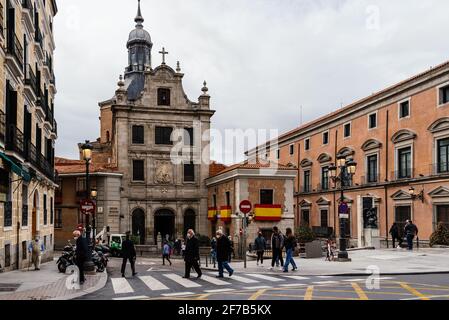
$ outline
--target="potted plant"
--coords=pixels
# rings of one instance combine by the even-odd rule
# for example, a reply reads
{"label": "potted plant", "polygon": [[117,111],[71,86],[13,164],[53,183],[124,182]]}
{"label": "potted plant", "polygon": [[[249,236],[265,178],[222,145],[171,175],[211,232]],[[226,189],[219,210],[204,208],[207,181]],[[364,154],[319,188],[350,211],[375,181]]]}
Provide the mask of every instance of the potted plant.
{"label": "potted plant", "polygon": [[438,246],[449,246],[449,231],[444,224],[440,222],[437,227],[436,231],[431,235],[430,240],[430,245],[431,247]]}

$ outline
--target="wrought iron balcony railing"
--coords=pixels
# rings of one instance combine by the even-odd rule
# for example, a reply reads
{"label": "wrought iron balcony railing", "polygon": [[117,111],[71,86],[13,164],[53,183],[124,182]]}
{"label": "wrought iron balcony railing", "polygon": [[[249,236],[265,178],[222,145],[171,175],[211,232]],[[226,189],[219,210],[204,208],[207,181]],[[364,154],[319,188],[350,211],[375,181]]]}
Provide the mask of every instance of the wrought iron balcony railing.
{"label": "wrought iron balcony railing", "polygon": [[1,110],[0,111],[0,140],[4,142],[5,142],[6,132],[6,117],[5,113]]}
{"label": "wrought iron balcony railing", "polygon": [[24,155],[24,136],[21,130],[17,128],[18,127],[14,124],[7,124],[6,129],[6,149],[12,151],[19,153],[20,155]]}
{"label": "wrought iron balcony railing", "polygon": [[24,52],[23,47],[20,42],[16,34],[11,31],[8,31],[8,37],[7,50],[8,54],[11,54],[15,59],[21,70],[22,68],[23,70]]}
{"label": "wrought iron balcony railing", "polygon": [[4,36],[4,8],[2,4],[0,2],[0,35],[3,36]]}
{"label": "wrought iron balcony railing", "polygon": [[37,79],[34,72],[33,71],[31,65],[29,65],[29,64],[25,66],[25,84],[30,86],[35,94],[38,95],[39,91],[37,87]]}

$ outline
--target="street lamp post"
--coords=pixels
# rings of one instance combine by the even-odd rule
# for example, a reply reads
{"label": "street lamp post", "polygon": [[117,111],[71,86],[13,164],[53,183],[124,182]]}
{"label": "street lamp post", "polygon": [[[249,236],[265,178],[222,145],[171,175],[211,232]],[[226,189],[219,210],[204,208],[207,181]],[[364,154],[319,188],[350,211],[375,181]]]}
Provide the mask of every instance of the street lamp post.
{"label": "street lamp post", "polygon": [[91,192],[90,194],[95,203],[95,211],[93,214],[92,220],[93,232],[93,238],[92,236],[93,245],[95,248],[96,240],[96,226],[97,202],[97,197],[98,193],[96,188],[92,188]]}
{"label": "street lamp post", "polygon": [[[90,198],[90,192],[89,169],[89,165],[92,158],[92,153],[93,147],[87,139],[84,144],[81,146],[83,159],[86,164],[86,197],[88,201]],[[84,269],[87,271],[95,271],[95,266],[93,262],[92,263],[91,251],[89,250],[87,258],[84,265]],[[90,234],[91,230],[89,218],[89,215],[86,215],[86,233],[88,246],[89,248],[91,243]]]}
{"label": "street lamp post", "polygon": [[[344,189],[346,186],[350,186],[352,178],[356,171],[357,163],[351,159],[347,160],[344,156],[337,157],[337,161],[336,166],[332,164],[329,168],[329,173],[331,178],[335,184],[338,182],[340,183],[340,204],[341,208],[346,207],[342,204],[345,202],[344,193]],[[341,213],[339,209],[340,229],[340,247],[338,255],[338,261],[350,261],[347,250],[347,241],[345,233],[346,231],[346,225],[348,217],[344,215],[349,213],[347,212],[342,212]],[[337,172],[339,168],[340,172]]]}

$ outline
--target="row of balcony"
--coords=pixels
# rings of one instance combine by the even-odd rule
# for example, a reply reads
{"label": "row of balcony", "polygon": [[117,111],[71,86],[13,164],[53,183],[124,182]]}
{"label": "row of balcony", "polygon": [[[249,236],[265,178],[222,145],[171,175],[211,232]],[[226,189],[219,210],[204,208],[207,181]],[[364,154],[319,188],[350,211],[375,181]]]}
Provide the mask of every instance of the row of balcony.
{"label": "row of balcony", "polygon": [[49,178],[53,180],[55,179],[55,174],[51,159],[47,159],[36,147],[31,141],[30,139],[25,137],[21,130],[12,124],[6,124],[5,115],[0,109],[0,137],[5,143],[6,150],[12,151],[24,157],[25,161],[30,163]]}
{"label": "row of balcony", "polygon": [[[411,168],[407,170],[392,171],[390,174],[390,179],[382,180],[380,175],[361,176],[359,182],[355,181],[351,181],[348,187],[355,187],[375,185],[386,183],[406,181],[416,178],[435,177],[433,176],[449,175],[449,163],[437,163],[435,164],[430,164],[428,167],[428,172],[425,174],[419,174],[419,176],[414,177],[412,173],[415,169]],[[337,189],[335,185],[331,180],[327,183],[321,183],[316,185],[316,188],[313,188],[312,185],[305,185],[301,186],[300,192],[303,193],[320,192]]]}

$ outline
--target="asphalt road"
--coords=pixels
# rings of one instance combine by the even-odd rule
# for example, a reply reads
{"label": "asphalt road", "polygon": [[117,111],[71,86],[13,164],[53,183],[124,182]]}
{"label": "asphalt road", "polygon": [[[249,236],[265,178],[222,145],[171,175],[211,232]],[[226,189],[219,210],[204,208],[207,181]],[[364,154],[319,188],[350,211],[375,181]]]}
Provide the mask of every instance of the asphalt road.
{"label": "asphalt road", "polygon": [[196,273],[192,272],[190,280],[181,279],[184,274],[184,266],[181,260],[174,261],[173,266],[162,266],[162,262],[158,259],[138,259],[136,268],[138,273],[135,277],[130,276],[130,268],[128,264],[126,278],[121,277],[120,269],[121,259],[111,259],[108,269],[109,278],[105,287],[97,292],[84,296],[79,300],[156,300],[160,299],[213,300],[349,300],[449,300],[449,278],[447,274],[437,274],[369,277],[363,276],[354,277],[328,276],[301,276],[301,270],[285,274],[278,270],[270,270],[261,267],[261,271],[256,273],[235,273],[231,278],[226,275],[224,279],[216,279],[217,273],[212,271],[204,271],[202,279],[196,279]]}

